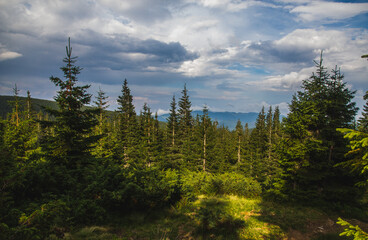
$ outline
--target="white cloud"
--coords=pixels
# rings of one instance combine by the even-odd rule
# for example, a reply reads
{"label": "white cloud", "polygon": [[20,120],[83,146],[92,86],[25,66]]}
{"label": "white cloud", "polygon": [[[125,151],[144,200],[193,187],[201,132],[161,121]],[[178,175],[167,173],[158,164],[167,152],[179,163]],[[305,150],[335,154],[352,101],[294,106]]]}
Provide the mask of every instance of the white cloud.
{"label": "white cloud", "polygon": [[22,56],[22,54],[16,52],[8,51],[3,51],[5,52],[1,52],[0,55],[0,61],[4,61],[5,60],[17,58]]}
{"label": "white cloud", "polygon": [[312,68],[305,68],[298,72],[292,72],[282,75],[273,76],[267,77],[263,80],[259,81],[253,81],[247,83],[250,85],[255,86],[263,90],[278,91],[295,91],[299,89],[303,80],[307,79],[310,76],[314,69]]}
{"label": "white cloud", "polygon": [[298,49],[325,49],[327,48],[332,49],[341,50],[347,45],[345,45],[349,39],[345,32],[341,31],[333,30],[327,30],[305,29],[297,29],[290,33],[281,39],[274,42],[277,47],[283,49],[289,48]]}
{"label": "white cloud", "polygon": [[215,8],[231,12],[238,12],[253,6],[261,6],[272,7],[276,7],[276,5],[264,2],[265,1],[257,1],[245,0],[247,1],[241,0],[198,0],[200,1],[192,0],[188,0],[188,2],[192,3],[196,3],[205,7],[211,8]]}
{"label": "white cloud", "polygon": [[157,115],[159,116],[170,113],[170,111],[169,110],[165,110],[160,108],[157,110]]}
{"label": "white cloud", "polygon": [[306,21],[334,20],[340,20],[353,17],[360,14],[368,12],[368,3],[348,3],[338,2],[316,1],[311,1],[306,5],[298,6],[294,8],[289,12],[295,13],[299,16],[301,20]]}

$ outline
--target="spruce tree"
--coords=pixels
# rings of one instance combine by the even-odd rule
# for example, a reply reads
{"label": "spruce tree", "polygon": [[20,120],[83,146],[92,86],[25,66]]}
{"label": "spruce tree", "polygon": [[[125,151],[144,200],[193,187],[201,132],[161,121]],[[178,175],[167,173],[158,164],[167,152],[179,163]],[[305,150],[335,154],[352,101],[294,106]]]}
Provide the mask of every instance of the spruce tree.
{"label": "spruce tree", "polygon": [[141,111],[140,118],[140,122],[141,140],[140,144],[141,152],[141,157],[144,161],[144,165],[150,167],[153,161],[153,156],[154,134],[155,134],[154,127],[155,129],[154,123],[155,125],[150,108],[147,104],[148,103],[144,103],[143,107],[143,111]]}
{"label": "spruce tree", "polygon": [[273,142],[273,115],[272,106],[270,106],[266,118],[266,126],[268,141],[267,147],[268,149],[268,159],[269,163],[271,161],[271,157]]}
{"label": "spruce tree", "polygon": [[168,139],[172,140],[170,142],[170,143],[173,148],[175,145],[175,140],[178,130],[178,118],[176,110],[176,104],[175,95],[173,95],[172,101],[170,105],[170,113],[168,118],[167,119],[167,133]]}
{"label": "spruce tree", "polygon": [[251,135],[251,140],[252,146],[256,155],[257,155],[257,159],[262,159],[266,156],[267,150],[268,138],[266,126],[266,116],[265,111],[263,106],[262,109],[258,116],[256,121],[255,128],[252,132]]}
{"label": "spruce tree", "polygon": [[14,101],[9,102],[13,105],[13,109],[11,119],[14,124],[18,127],[19,126],[20,116],[19,112],[20,110],[20,103],[18,95],[19,95],[19,88],[18,90],[16,83],[13,89],[13,91]]}
{"label": "spruce tree", "polygon": [[131,95],[127,80],[125,78],[122,88],[122,95],[118,96],[118,101],[119,106],[118,110],[120,114],[120,125],[118,141],[119,141],[118,151],[122,153],[124,160],[127,160],[137,153],[132,148],[137,144],[138,136],[136,136],[137,132],[137,122],[135,109],[133,103],[133,96]]}
{"label": "spruce tree", "polygon": [[237,145],[237,162],[240,163],[241,161],[241,153],[243,137],[244,134],[242,125],[240,120],[238,120],[236,126],[235,130],[236,130]]}
{"label": "spruce tree", "polygon": [[109,107],[106,94],[100,87],[96,95],[94,103],[96,108],[97,108],[98,114],[97,119],[98,117],[98,124],[95,129],[96,133],[97,134],[101,135],[101,139],[96,143],[96,147],[92,151],[94,155],[100,158],[108,158],[112,156],[113,155],[112,150],[113,150],[114,142],[115,139],[109,126],[108,120],[107,120],[105,111]]}
{"label": "spruce tree", "polygon": [[97,124],[95,109],[84,109],[84,106],[90,103],[91,99],[91,94],[87,94],[87,90],[91,85],[77,86],[78,76],[82,68],[75,65],[77,57],[72,57],[72,49],[70,45],[70,37],[66,49],[66,57],[62,60],[66,65],[60,68],[64,74],[65,81],[57,77],[51,76],[50,79],[54,84],[60,88],[55,98],[54,97],[59,109],[46,109],[48,113],[54,117],[55,121],[45,121],[43,126],[48,126],[52,125],[54,134],[46,136],[46,142],[43,146],[51,160],[68,168],[78,168],[90,163],[90,149],[100,136],[90,135],[91,131]]}
{"label": "spruce tree", "polygon": [[188,92],[186,88],[186,83],[183,90],[182,91],[182,96],[178,104],[179,105],[178,114],[179,125],[181,133],[185,136],[188,136],[191,129],[193,125],[193,119],[191,113],[192,112],[191,107],[191,103],[189,99]]}
{"label": "spruce tree", "polygon": [[191,109],[191,103],[189,99],[188,91],[186,88],[186,83],[183,90],[182,91],[182,96],[178,104],[179,107],[178,112],[178,136],[180,140],[179,142],[180,146],[180,152],[184,155],[182,156],[186,159],[186,163],[192,161],[194,156],[192,154],[193,152],[191,146],[191,142],[193,126],[193,118],[191,114],[192,110]]}
{"label": "spruce tree", "polygon": [[354,92],[349,90],[346,85],[342,80],[343,76],[337,68],[333,69],[331,75],[327,73],[326,69],[323,65],[322,54],[320,61],[315,62],[317,71],[308,79],[303,81],[302,87],[303,91],[298,91],[294,97],[289,107],[290,111],[284,125],[284,130],[286,137],[280,146],[280,162],[283,169],[283,181],[284,193],[291,194],[295,194],[302,198],[331,200],[332,198],[339,199],[347,199],[354,191],[352,187],[353,181],[343,169],[333,167],[337,164],[345,160],[344,153],[346,149],[342,134],[336,131],[336,128],[347,127],[352,122],[357,111],[355,104],[352,100],[354,96]]}
{"label": "spruce tree", "polygon": [[101,90],[100,86],[99,88],[99,91],[97,92],[96,101],[94,101],[95,105],[97,108],[99,112],[99,120],[98,118],[99,124],[99,134],[102,134],[103,129],[102,128],[104,121],[104,111],[110,106],[106,103],[109,103],[105,100],[109,97],[107,97],[105,92]]}
{"label": "spruce tree", "polygon": [[180,141],[179,136],[179,125],[178,120],[179,117],[177,111],[177,106],[175,96],[174,94],[170,105],[170,111],[169,116],[167,119],[166,131],[167,145],[166,143],[167,150],[166,148],[167,156],[167,161],[163,162],[162,165],[163,168],[171,168],[178,169],[182,165],[182,161],[183,157],[179,150],[179,145]]}
{"label": "spruce tree", "polygon": [[363,99],[367,101],[363,107],[362,116],[359,118],[358,123],[358,127],[359,131],[363,132],[368,133],[368,92],[367,90],[363,98]]}
{"label": "spruce tree", "polygon": [[280,115],[280,111],[278,106],[276,106],[273,117],[272,124],[272,128],[274,137],[274,141],[277,142],[277,141],[281,135],[281,130]]}
{"label": "spruce tree", "polygon": [[208,109],[206,105],[205,105],[203,109],[203,114],[202,114],[200,127],[202,131],[202,138],[203,142],[202,149],[202,157],[203,161],[202,168],[203,171],[206,171],[206,166],[208,158],[208,141],[209,133],[211,125],[211,121],[208,115]]}

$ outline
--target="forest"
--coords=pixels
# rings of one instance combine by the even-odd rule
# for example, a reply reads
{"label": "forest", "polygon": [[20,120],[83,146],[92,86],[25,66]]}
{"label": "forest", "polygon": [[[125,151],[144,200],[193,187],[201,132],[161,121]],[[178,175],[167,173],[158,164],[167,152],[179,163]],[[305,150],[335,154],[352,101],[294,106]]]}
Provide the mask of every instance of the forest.
{"label": "forest", "polygon": [[[185,84],[179,97],[174,96],[170,100],[170,114],[166,123],[159,122],[157,113],[153,113],[147,103],[138,113],[133,104],[133,98],[126,78],[122,83],[121,93],[117,100],[119,107],[112,113],[107,111],[108,103],[106,94],[101,88],[94,97],[88,91],[89,85],[78,86],[78,76],[82,70],[77,64],[69,42],[61,70],[65,78],[49,77],[58,89],[55,99],[57,108],[46,106],[36,111],[29,91],[27,98],[20,98],[16,84],[10,102],[12,109],[0,122],[0,239],[368,239],[367,177],[368,163],[368,102],[364,106],[361,117],[356,121],[358,109],[353,101],[356,92],[349,89],[339,68],[329,70],[324,67],[322,52],[319,61],[315,61],[315,70],[310,77],[302,82],[301,90],[296,92],[290,102],[288,115],[281,120],[279,107],[261,108],[254,129],[238,121],[235,129],[230,129],[211,119],[205,105],[201,115],[193,116],[189,92]],[[333,222],[324,226],[322,219]],[[368,100],[368,90],[363,99]]]}

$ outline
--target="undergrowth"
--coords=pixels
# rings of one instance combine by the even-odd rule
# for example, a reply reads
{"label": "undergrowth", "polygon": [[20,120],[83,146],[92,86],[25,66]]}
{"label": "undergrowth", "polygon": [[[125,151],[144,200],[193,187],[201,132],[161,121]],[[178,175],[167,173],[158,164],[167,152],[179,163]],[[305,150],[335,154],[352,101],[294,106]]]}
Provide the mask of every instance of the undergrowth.
{"label": "undergrowth", "polygon": [[[322,211],[309,207],[285,205],[278,203],[264,201],[260,198],[247,198],[231,195],[216,196],[200,195],[195,201],[191,202],[183,199],[173,207],[148,213],[143,212],[127,214],[114,219],[104,226],[92,226],[79,228],[65,234],[64,239],[78,240],[83,239],[158,239],[162,240],[179,239],[196,239],[200,240],[211,239],[237,239],[242,240],[265,239],[288,239],[290,234],[295,233],[299,236],[308,236],[308,238],[299,238],[316,240],[329,239],[344,239],[339,236],[341,229],[335,224],[336,220]],[[332,226],[327,228],[326,222]]]}

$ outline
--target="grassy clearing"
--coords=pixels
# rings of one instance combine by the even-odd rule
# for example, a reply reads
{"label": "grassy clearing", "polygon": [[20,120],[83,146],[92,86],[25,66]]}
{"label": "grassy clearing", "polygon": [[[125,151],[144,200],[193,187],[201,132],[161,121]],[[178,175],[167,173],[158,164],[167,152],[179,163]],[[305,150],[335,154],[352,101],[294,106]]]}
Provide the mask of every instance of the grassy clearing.
{"label": "grassy clearing", "polygon": [[241,240],[252,239],[301,239],[322,240],[345,239],[338,236],[342,229],[336,222],[336,217],[329,216],[323,212],[309,207],[284,205],[263,201],[259,198],[250,199],[236,196],[228,196],[214,197],[201,195],[195,202],[188,203],[183,201],[178,203],[175,207],[157,212],[132,214],[117,218],[107,226],[95,226],[82,228],[65,235],[64,239],[78,240],[83,239],[158,239],[164,240],[175,239],[237,239]]}

